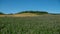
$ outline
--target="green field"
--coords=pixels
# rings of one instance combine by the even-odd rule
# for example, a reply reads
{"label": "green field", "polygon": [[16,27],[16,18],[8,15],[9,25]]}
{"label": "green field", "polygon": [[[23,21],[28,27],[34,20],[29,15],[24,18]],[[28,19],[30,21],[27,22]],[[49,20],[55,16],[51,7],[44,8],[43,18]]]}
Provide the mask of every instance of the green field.
{"label": "green field", "polygon": [[60,15],[41,15],[43,16],[30,17],[0,17],[0,34],[60,34]]}

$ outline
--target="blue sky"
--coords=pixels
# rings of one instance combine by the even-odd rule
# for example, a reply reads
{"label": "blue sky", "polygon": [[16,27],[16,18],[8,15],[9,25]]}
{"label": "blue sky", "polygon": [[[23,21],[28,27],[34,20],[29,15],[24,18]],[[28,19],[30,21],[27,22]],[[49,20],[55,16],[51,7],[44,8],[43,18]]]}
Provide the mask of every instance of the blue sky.
{"label": "blue sky", "polygon": [[46,11],[50,13],[60,13],[60,0],[0,0],[0,12],[7,13],[7,14],[10,13],[14,13],[27,10],[33,10],[36,11],[34,10],[38,11],[36,10],[41,11]]}

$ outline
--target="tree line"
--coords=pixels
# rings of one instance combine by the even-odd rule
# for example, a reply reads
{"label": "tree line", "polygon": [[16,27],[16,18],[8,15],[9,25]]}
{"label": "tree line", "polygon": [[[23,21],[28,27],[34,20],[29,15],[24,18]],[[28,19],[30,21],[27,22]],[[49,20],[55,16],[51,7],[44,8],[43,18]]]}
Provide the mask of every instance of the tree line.
{"label": "tree line", "polygon": [[[14,14],[16,14],[27,13],[31,13],[42,14],[48,14],[48,12],[44,11],[22,11],[20,12]],[[0,14],[5,14],[2,12],[0,12]]]}
{"label": "tree line", "polygon": [[23,12],[19,12],[16,14],[26,13],[30,13],[41,14],[48,14],[48,12],[44,11],[21,11]]}

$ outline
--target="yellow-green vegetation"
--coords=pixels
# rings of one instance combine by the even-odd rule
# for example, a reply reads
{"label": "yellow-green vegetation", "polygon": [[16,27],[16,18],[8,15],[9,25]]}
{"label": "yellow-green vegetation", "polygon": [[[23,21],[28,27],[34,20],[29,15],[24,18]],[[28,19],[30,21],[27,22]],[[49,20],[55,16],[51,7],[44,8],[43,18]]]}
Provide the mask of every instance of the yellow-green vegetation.
{"label": "yellow-green vegetation", "polygon": [[0,13],[0,34],[60,34],[60,15],[52,14],[48,14],[48,12],[40,11],[22,11],[24,12],[20,12],[15,14],[8,14]]}
{"label": "yellow-green vegetation", "polygon": [[[0,17],[6,17],[4,16],[9,17],[28,17],[37,16],[45,14],[48,14],[48,12],[42,11],[21,11],[23,12],[19,12],[15,14],[7,14],[3,15],[4,13],[0,12]],[[2,15],[1,15],[1,14],[2,14]]]}
{"label": "yellow-green vegetation", "polygon": [[16,14],[12,15],[15,17],[28,17],[39,16],[39,15],[31,13],[24,13],[20,14]]}
{"label": "yellow-green vegetation", "polygon": [[60,34],[60,15],[43,15],[41,16],[37,16],[33,17],[35,16],[31,17],[0,17],[0,34]]}

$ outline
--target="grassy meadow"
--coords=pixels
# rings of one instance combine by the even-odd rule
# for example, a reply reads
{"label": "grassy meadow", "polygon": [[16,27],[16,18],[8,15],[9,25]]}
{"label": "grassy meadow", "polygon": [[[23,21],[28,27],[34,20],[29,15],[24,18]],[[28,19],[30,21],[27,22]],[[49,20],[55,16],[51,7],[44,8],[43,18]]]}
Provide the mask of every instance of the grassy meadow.
{"label": "grassy meadow", "polygon": [[42,16],[38,16],[28,17],[0,17],[0,34],[60,34],[60,15],[40,15]]}

